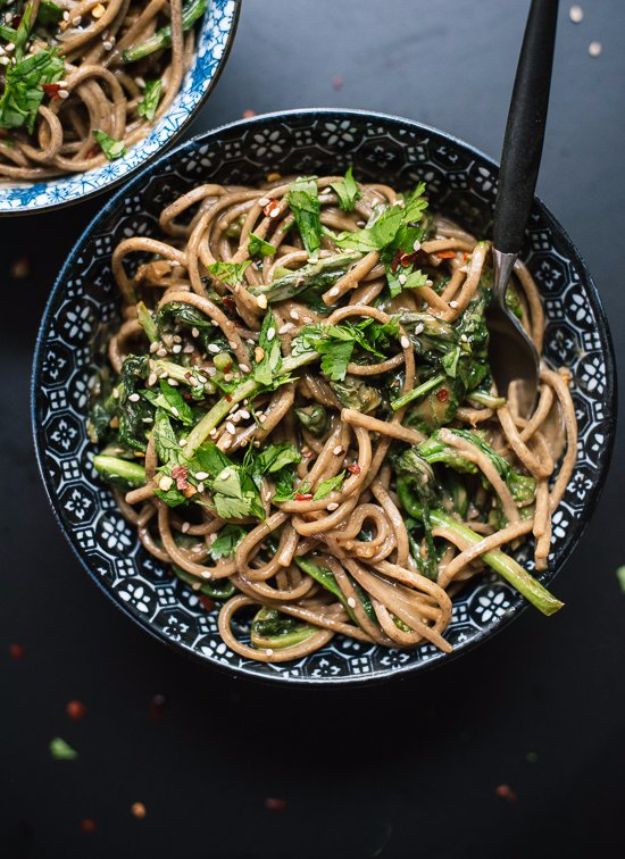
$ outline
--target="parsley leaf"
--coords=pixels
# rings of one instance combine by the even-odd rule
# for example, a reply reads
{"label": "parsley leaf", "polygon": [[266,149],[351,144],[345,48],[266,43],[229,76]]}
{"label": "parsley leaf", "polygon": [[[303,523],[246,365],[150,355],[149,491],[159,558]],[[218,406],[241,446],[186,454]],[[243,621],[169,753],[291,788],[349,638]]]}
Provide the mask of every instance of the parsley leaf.
{"label": "parsley leaf", "polygon": [[237,547],[247,534],[247,530],[243,527],[239,525],[228,524],[221,529],[217,538],[211,545],[209,549],[209,554],[212,559],[216,561],[225,557],[233,557]]}
{"label": "parsley leaf", "polygon": [[276,253],[276,249],[273,245],[254,233],[255,232],[250,232],[249,237],[248,252],[251,257],[265,257],[274,255]]}
{"label": "parsley leaf", "polygon": [[100,148],[108,160],[114,160],[124,156],[127,152],[127,149],[122,141],[117,140],[100,130],[94,130],[93,134]]}
{"label": "parsley leaf", "polygon": [[180,392],[165,380],[161,379],[159,383],[160,393],[147,388],[142,392],[143,396],[158,408],[162,409],[185,426],[190,426],[194,424],[193,413],[190,407],[184,399]]}
{"label": "parsley leaf", "polygon": [[157,110],[162,88],[162,81],[159,79],[155,79],[146,82],[142,100],[138,103],[137,111],[140,116],[144,117],[150,121],[154,119]]}
{"label": "parsley leaf", "polygon": [[418,269],[416,270],[411,267],[400,267],[394,273],[388,264],[386,270],[386,274],[390,292],[392,298],[397,297],[403,290],[417,288],[425,286],[429,276]]}
{"label": "parsley leaf", "polygon": [[155,413],[153,433],[156,450],[159,461],[165,464],[177,463],[181,449],[167,413],[164,409],[158,408]]}
{"label": "parsley leaf", "polygon": [[335,476],[322,481],[319,485],[314,495],[313,499],[315,501],[324,499],[334,491],[340,488],[345,478],[345,472],[343,471]]}
{"label": "parsley leaf", "polygon": [[287,197],[289,206],[293,214],[302,240],[309,255],[315,256],[320,247],[321,237],[320,205],[316,180],[310,177],[300,177],[291,184]]}
{"label": "parsley leaf", "polygon": [[357,201],[362,197],[357,184],[353,177],[353,169],[351,165],[346,172],[343,180],[332,184],[331,186],[334,190],[339,198],[339,202],[340,208],[344,211],[349,212],[353,210]]}
{"label": "parsley leaf", "polygon": [[65,66],[56,50],[44,50],[7,67],[4,92],[0,98],[0,128],[14,128],[25,127],[29,132],[33,131],[38,110],[44,95],[42,84],[52,83],[62,78]]}
{"label": "parsley leaf", "polygon": [[321,371],[332,381],[342,381],[345,377],[351,359],[356,346],[382,360],[386,357],[376,346],[380,345],[385,348],[390,345],[390,337],[398,335],[399,327],[396,321],[382,325],[369,319],[357,324],[347,323],[336,325],[314,325],[304,326],[292,343],[293,355],[311,348],[321,355]]}
{"label": "parsley leaf", "polygon": [[257,489],[249,476],[239,466],[231,465],[223,469],[212,482],[213,501],[218,517],[225,519],[246,517],[251,515],[261,519],[264,518],[264,512]]}
{"label": "parsley leaf", "polygon": [[293,445],[287,442],[270,445],[258,453],[254,448],[248,448],[244,461],[243,466],[251,475],[259,489],[264,475],[271,475],[275,485],[275,492],[272,500],[277,503],[292,499],[294,479],[296,475],[295,470],[292,466],[300,462],[302,456]]}
{"label": "parsley leaf", "polygon": [[244,272],[252,262],[248,260],[241,263],[236,263],[220,261],[209,265],[207,269],[216,279],[226,285],[235,286],[243,281]]}

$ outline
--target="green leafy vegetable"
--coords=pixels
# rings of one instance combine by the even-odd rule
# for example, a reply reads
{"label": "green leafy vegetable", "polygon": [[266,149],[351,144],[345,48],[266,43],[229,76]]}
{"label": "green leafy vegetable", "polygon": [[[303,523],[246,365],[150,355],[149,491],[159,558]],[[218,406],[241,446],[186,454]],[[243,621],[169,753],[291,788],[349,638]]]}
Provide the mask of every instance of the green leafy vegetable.
{"label": "green leafy vegetable", "polygon": [[[138,61],[155,52],[171,46],[171,25],[166,25],[160,29],[152,36],[142,43],[123,51],[122,56],[124,62],[129,63]],[[184,32],[188,31],[204,12],[207,6],[207,0],[191,0],[183,7],[182,16],[182,27]]]}
{"label": "green leafy vegetable", "polygon": [[216,540],[210,546],[209,553],[212,559],[216,561],[222,558],[228,558],[233,557],[237,547],[248,533],[245,528],[239,525],[228,524],[221,529]]}
{"label": "green leafy vegetable", "polygon": [[351,165],[346,172],[343,180],[332,184],[331,186],[339,198],[339,202],[340,208],[344,211],[349,212],[353,210],[357,201],[362,197],[357,184],[353,177],[353,169]]}
{"label": "green leafy vegetable", "polygon": [[286,615],[273,608],[261,608],[252,621],[250,635],[251,643],[258,648],[280,649],[296,645],[316,634],[319,630],[310,624],[304,623]]}
{"label": "green leafy vegetable", "polygon": [[156,114],[161,94],[162,86],[162,81],[158,79],[147,81],[144,89],[143,96],[137,107],[137,111],[140,116],[145,117],[148,121],[152,121]]}
{"label": "green leafy vegetable", "polygon": [[429,276],[420,270],[411,267],[405,268],[399,268],[394,273],[389,266],[386,273],[391,297],[397,297],[403,290],[419,288],[425,286]]}
{"label": "green leafy vegetable", "polygon": [[39,10],[37,18],[37,23],[47,27],[53,27],[59,24],[63,17],[63,9],[51,0],[43,0],[40,4]]}
{"label": "green leafy vegetable", "polygon": [[36,54],[29,56],[17,63],[7,66],[4,91],[0,99],[0,128],[17,128],[24,127],[32,134],[38,110],[44,95],[43,84],[52,83],[62,78],[65,66],[63,61],[56,50],[42,50]]}
{"label": "green leafy vegetable", "polygon": [[93,134],[100,148],[108,160],[114,160],[124,156],[127,152],[127,148],[123,142],[115,139],[104,132],[100,130],[94,130]]}
{"label": "green leafy vegetable", "polygon": [[157,322],[151,312],[147,307],[144,302],[141,301],[137,303],[137,318],[150,342],[156,342],[159,338]]}
{"label": "green leafy vegetable", "polygon": [[316,437],[322,437],[326,432],[329,425],[329,420],[327,412],[323,406],[317,404],[295,409],[295,414],[306,430]]}
{"label": "green leafy vegetable", "polygon": [[276,249],[273,245],[254,233],[253,231],[249,233],[248,252],[251,257],[265,257],[274,255],[276,253]]}
{"label": "green leafy vegetable", "polygon": [[320,206],[316,178],[302,177],[294,181],[289,188],[287,199],[306,250],[310,256],[315,257],[320,247],[321,235]]}
{"label": "green leafy vegetable", "polygon": [[298,296],[310,306],[312,310],[328,313],[328,308],[324,305],[319,303],[319,295],[334,285],[339,278],[345,274],[350,265],[361,258],[361,253],[354,251],[321,258],[315,262],[309,263],[293,271],[287,271],[267,286],[254,288],[250,290],[254,295],[264,294],[270,303],[274,303]]}
{"label": "green leafy vegetable", "polygon": [[331,381],[330,385],[341,405],[346,408],[355,409],[365,414],[373,414],[382,403],[382,396],[379,390],[373,386],[368,384],[358,377],[354,376],[348,374],[343,381]]}
{"label": "green leafy vegetable", "polygon": [[209,265],[207,269],[217,280],[227,285],[234,286],[243,282],[243,277],[246,269],[251,263],[250,259],[241,263],[235,263],[224,261],[220,261]]}
{"label": "green leafy vegetable", "polygon": [[160,393],[150,389],[142,390],[142,396],[149,400],[154,406],[165,411],[172,417],[179,421],[185,426],[191,426],[194,422],[192,410],[182,396],[179,390],[171,385],[165,379],[160,379],[159,383]]}
{"label": "green leafy vegetable", "polygon": [[315,492],[313,499],[315,501],[324,499],[334,491],[340,489],[341,486],[345,478],[346,473],[343,471],[335,476],[322,481]]}
{"label": "green leafy vegetable", "polygon": [[34,4],[33,0],[29,0],[26,4],[17,28],[15,40],[15,57],[17,62],[21,61],[25,52],[25,48],[30,36],[31,29],[34,23]]}
{"label": "green leafy vegetable", "polygon": [[213,502],[218,516],[224,519],[238,518],[253,516],[261,519],[264,518],[264,512],[257,489],[250,476],[243,471],[240,466],[231,465],[223,469],[212,482]]}
{"label": "green leafy vegetable", "polygon": [[93,464],[96,470],[107,482],[120,486],[125,489],[142,486],[146,483],[145,468],[136,462],[131,461],[117,457],[100,454],[93,457]]}
{"label": "green leafy vegetable", "polygon": [[259,344],[264,354],[261,360],[254,365],[253,372],[254,380],[264,386],[271,386],[280,371],[282,360],[280,342],[277,336],[277,324],[273,313],[267,312],[264,317],[259,337]]}

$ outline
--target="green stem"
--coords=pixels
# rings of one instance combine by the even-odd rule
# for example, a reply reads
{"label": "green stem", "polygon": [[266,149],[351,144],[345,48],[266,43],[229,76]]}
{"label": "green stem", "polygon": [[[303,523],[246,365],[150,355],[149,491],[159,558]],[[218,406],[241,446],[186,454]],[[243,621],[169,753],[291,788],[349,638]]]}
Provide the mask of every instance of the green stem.
{"label": "green stem", "polygon": [[[562,608],[563,604],[535,579],[515,560],[500,550],[492,550],[481,555],[482,560],[503,578],[541,612],[548,616]],[[440,509],[432,509],[430,513],[431,524],[451,530],[466,542],[473,545],[481,542],[485,538]],[[423,512],[421,506],[412,497],[406,486],[399,480],[397,486],[398,493],[403,507],[412,516],[420,520]]]}
{"label": "green stem", "polygon": [[[128,49],[123,52],[122,56],[125,63],[130,63],[141,59],[159,50],[171,46],[171,25],[166,25],[144,42]],[[183,8],[182,17],[183,32],[189,30],[194,23],[199,19],[206,9],[207,4],[206,0],[192,0]]]}
{"label": "green stem", "polygon": [[396,399],[391,402],[391,408],[396,411],[402,408],[411,402],[425,395],[445,380],[445,375],[439,374],[429,379],[417,387]]}
{"label": "green stem", "polygon": [[504,398],[496,396],[492,394],[476,391],[474,391],[468,394],[468,400],[495,410],[505,405],[506,401]]}
{"label": "green stem", "polygon": [[106,455],[97,455],[93,457],[93,463],[97,472],[107,479],[112,480],[120,480],[132,486],[143,486],[146,482],[146,476],[144,467],[137,463],[128,460]]}
{"label": "green stem", "polygon": [[283,301],[294,297],[312,285],[317,285],[323,288],[330,288],[336,280],[343,275],[351,264],[361,259],[362,253],[353,251],[322,258],[316,262],[304,266],[277,279],[270,284],[250,289],[251,293],[255,295],[265,295],[271,303]]}

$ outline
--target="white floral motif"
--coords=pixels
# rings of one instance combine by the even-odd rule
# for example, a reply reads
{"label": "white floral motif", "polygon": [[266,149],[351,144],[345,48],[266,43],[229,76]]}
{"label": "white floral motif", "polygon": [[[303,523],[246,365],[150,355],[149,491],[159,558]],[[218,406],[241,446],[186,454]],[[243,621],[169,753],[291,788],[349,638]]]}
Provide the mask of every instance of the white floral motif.
{"label": "white floral motif", "polygon": [[129,535],[127,526],[123,519],[117,518],[107,518],[102,521],[101,534],[103,544],[109,549],[113,549],[118,550],[124,548],[129,548],[132,544],[132,540]]}
{"label": "white floral motif", "polygon": [[500,618],[505,615],[510,606],[510,602],[508,594],[503,590],[496,591],[490,588],[484,593],[480,594],[478,598],[476,612],[482,624],[486,624],[495,618]]}
{"label": "white floral motif", "polygon": [[83,306],[70,309],[67,313],[63,325],[64,329],[69,339],[72,340],[78,336],[88,336],[92,331],[91,308],[88,304]]}
{"label": "white floral motif", "polygon": [[70,450],[78,434],[77,428],[69,423],[65,418],[61,418],[56,425],[55,431],[51,433],[50,438],[58,444],[62,449],[66,451]]}
{"label": "white floral motif", "polygon": [[149,603],[148,594],[142,584],[130,581],[124,582],[124,588],[118,590],[120,598],[125,602],[130,603],[140,612],[146,614],[149,612]]}
{"label": "white floral motif", "polygon": [[79,489],[74,488],[65,503],[64,506],[75,518],[82,521],[85,517],[90,507],[92,507],[93,501],[89,496],[83,493]]}

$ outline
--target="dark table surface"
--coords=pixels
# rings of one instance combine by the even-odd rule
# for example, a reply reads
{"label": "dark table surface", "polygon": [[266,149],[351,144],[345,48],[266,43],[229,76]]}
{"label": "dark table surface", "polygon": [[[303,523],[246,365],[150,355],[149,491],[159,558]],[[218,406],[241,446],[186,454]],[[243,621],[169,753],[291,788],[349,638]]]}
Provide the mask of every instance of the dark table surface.
{"label": "dark table surface", "polygon": [[[1,743],[0,855],[9,859],[55,857],[349,857],[613,857],[625,856],[622,816],[625,793],[625,601],[614,572],[625,560],[623,494],[625,455],[618,444],[606,487],[582,543],[554,586],[567,608],[549,621],[531,611],[485,647],[441,669],[381,687],[311,692],[253,685],[192,663],[150,639],[109,603],[83,572],[54,523],[35,466],[29,427],[28,386],[35,333],[49,288],[68,250],[101,204],[100,200],[46,217],[0,220],[0,280],[4,296],[0,343],[5,380],[0,435],[3,480],[1,527]],[[246,0],[235,45],[222,79],[192,130],[197,132],[240,117],[244,110],[264,111],[315,105],[369,108],[411,117],[444,129],[498,156],[526,4],[519,0]],[[625,214],[622,166],[625,128],[625,3],[621,0],[585,0],[583,24],[569,22],[569,2],[562,4],[550,119],[539,192],[579,245],[603,295],[622,372],[625,353],[625,290],[621,279]],[[62,736],[80,752],[75,762],[54,761],[47,748],[54,736]],[[78,724],[64,714],[69,699],[84,701],[88,715]],[[266,810],[267,796],[287,801],[283,811]],[[595,39],[603,43],[603,55],[591,59],[587,45]],[[139,820],[130,813],[133,802],[143,802],[148,815]],[[28,277],[15,279],[14,263],[30,263]],[[149,704],[156,694],[166,697],[157,719]],[[11,658],[10,644],[23,645],[23,659]],[[500,786],[509,785],[517,800],[497,795]],[[92,834],[80,830],[83,818],[96,822]]]}

